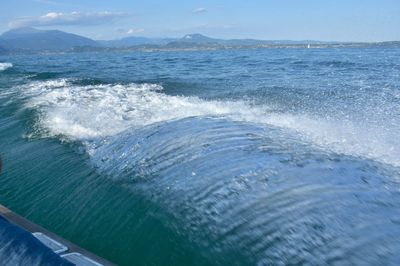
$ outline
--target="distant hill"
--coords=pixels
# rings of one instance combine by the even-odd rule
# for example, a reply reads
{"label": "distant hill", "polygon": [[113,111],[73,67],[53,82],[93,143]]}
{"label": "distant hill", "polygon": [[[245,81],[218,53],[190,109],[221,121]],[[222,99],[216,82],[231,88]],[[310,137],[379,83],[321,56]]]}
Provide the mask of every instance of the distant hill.
{"label": "distant hill", "polygon": [[101,46],[108,47],[115,47],[119,48],[137,46],[163,46],[167,48],[179,48],[202,47],[210,47],[233,46],[248,46],[271,45],[283,44],[285,45],[308,44],[324,44],[328,42],[312,41],[307,40],[303,41],[277,40],[272,41],[249,39],[220,39],[208,37],[204,35],[196,33],[197,34],[188,34],[180,38],[157,38],[135,37],[137,36],[123,38],[121,39],[105,41],[97,41]]}
{"label": "distant hill", "polygon": [[203,35],[201,34],[195,33],[197,34],[188,34],[178,40],[178,42],[191,43],[203,44],[206,43],[217,43],[221,41],[220,39],[211,38]]}
{"label": "distant hill", "polygon": [[348,47],[400,47],[400,42],[357,43],[326,42],[307,40],[302,41],[280,40],[233,39],[221,39],[208,37],[198,33],[185,35],[181,38],[151,38],[134,36],[113,40],[105,40],[95,41],[91,39],[77,35],[57,30],[40,30],[28,27],[24,27],[8,31],[0,35],[0,54],[13,53],[57,51],[85,52],[90,51],[135,50],[147,50],[211,49],[261,48],[324,48],[335,47],[339,48]]}
{"label": "distant hill", "polygon": [[132,37],[121,38],[123,39],[109,40],[102,40],[96,41],[101,45],[107,47],[119,47],[117,48],[126,47],[144,45],[165,45],[169,43],[170,42],[176,40],[173,38],[149,38],[145,37],[131,36]]}
{"label": "distant hill", "polygon": [[23,27],[25,28],[20,28],[11,30],[4,33],[0,36],[0,46],[8,50],[29,50],[33,51],[58,50],[64,50],[69,49],[74,47],[85,46],[98,46],[97,42],[88,38],[84,37],[74,34],[64,32],[57,30],[40,30],[28,27]]}
{"label": "distant hill", "polygon": [[245,39],[222,39],[212,38],[205,36],[201,34],[189,34],[181,38],[167,44],[167,46],[174,47],[172,46],[183,47],[189,47],[204,46],[217,47],[226,46],[230,47],[239,46],[254,46],[277,45],[297,45],[320,44],[327,44],[331,42],[326,42],[306,40],[302,41],[280,40],[267,40]]}

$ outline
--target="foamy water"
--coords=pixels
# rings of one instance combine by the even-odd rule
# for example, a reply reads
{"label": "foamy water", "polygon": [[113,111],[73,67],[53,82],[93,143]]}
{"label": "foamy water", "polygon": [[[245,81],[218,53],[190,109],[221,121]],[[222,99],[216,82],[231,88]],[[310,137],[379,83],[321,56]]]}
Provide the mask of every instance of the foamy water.
{"label": "foamy water", "polygon": [[[397,49],[261,49],[252,50],[192,52],[114,53],[80,53],[2,57],[4,62],[15,62],[18,67],[0,74],[0,115],[1,155],[4,165],[0,180],[0,200],[16,211],[66,238],[120,265],[290,265],[307,264],[398,265],[400,244],[399,209],[399,90],[398,82],[399,54]],[[31,257],[21,250],[14,255],[22,261]],[[12,239],[4,241],[18,250]]]}
{"label": "foamy water", "polygon": [[367,158],[398,166],[400,165],[400,144],[395,132],[386,130],[367,123],[362,124],[344,120],[302,114],[282,113],[274,113],[270,107],[263,105],[258,105],[243,101],[208,101],[195,97],[173,96],[164,94],[162,86],[155,84],[130,84],[126,85],[114,84],[87,86],[74,85],[72,81],[60,79],[47,81],[33,82],[22,88],[23,93],[29,97],[26,106],[32,108],[37,108],[40,113],[39,128],[42,128],[45,135],[54,136],[62,135],[75,140],[87,140],[114,135],[131,128],[139,128],[155,123],[199,116],[225,118],[235,121],[240,121],[254,123],[261,126],[264,124],[286,129],[295,134],[301,139],[328,151]]}
{"label": "foamy water", "polygon": [[13,64],[11,63],[4,62],[6,63],[0,63],[0,71],[3,71],[9,68],[13,67]]}

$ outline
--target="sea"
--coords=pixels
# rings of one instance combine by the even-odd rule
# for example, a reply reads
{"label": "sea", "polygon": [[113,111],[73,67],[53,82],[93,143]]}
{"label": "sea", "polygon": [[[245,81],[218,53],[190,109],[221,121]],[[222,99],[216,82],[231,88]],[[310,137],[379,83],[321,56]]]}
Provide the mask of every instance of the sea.
{"label": "sea", "polygon": [[[400,265],[400,48],[368,48],[280,49],[243,49],[200,51],[131,51],[0,55],[0,151],[3,167],[0,177],[0,203],[21,215],[72,242],[119,265]],[[2,245],[15,250],[14,261],[35,261],[35,255],[11,239]],[[0,259],[8,256],[0,245]]]}

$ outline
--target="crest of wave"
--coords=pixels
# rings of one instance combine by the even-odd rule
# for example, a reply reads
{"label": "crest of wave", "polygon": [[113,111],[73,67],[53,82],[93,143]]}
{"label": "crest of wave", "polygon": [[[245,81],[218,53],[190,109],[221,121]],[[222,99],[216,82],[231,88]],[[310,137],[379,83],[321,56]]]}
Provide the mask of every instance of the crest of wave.
{"label": "crest of wave", "polygon": [[9,68],[13,67],[13,64],[11,63],[4,62],[6,63],[0,63],[0,71],[3,71]]}
{"label": "crest of wave", "polygon": [[225,116],[242,120],[246,118],[255,117],[262,112],[267,112],[257,108],[251,109],[245,102],[232,102],[206,101],[195,97],[173,96],[160,93],[163,88],[156,84],[146,84],[77,86],[64,79],[51,81],[30,83],[24,91],[30,98],[27,104],[28,108],[39,108],[41,115],[40,124],[47,129],[51,136],[64,135],[73,139],[88,139],[113,135],[123,131],[128,128],[138,128],[159,122],[197,116]]}
{"label": "crest of wave", "polygon": [[23,92],[28,98],[27,107],[38,109],[40,113],[39,128],[45,129],[47,136],[56,136],[61,135],[71,139],[84,141],[114,135],[128,129],[140,128],[155,123],[199,116],[212,117],[221,117],[236,121],[243,121],[257,124],[261,126],[266,124],[287,129],[300,137],[303,141],[307,141],[318,147],[339,153],[364,157],[398,166],[400,165],[400,147],[397,137],[393,136],[394,131],[364,123],[349,121],[330,119],[322,115],[318,117],[307,114],[279,113],[273,111],[271,107],[264,105],[255,105],[250,102],[240,101],[208,101],[195,97],[173,96],[162,93],[162,86],[155,84],[130,84],[126,85],[116,84],[88,85],[82,86],[65,79],[34,82],[23,88]]}

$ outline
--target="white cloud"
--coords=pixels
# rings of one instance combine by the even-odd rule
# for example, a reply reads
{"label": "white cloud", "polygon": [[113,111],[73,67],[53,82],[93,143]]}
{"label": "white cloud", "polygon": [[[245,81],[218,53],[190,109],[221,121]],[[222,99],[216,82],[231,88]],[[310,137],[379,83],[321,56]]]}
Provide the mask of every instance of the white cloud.
{"label": "white cloud", "polygon": [[207,11],[207,9],[203,7],[200,7],[195,9],[191,12],[196,13],[203,13]]}
{"label": "white cloud", "polygon": [[42,26],[65,25],[95,25],[107,23],[111,22],[119,18],[127,16],[127,14],[119,12],[113,12],[103,11],[105,12],[85,13],[79,12],[63,13],[51,12],[41,16],[37,17],[23,17],[17,18],[9,22],[9,26],[13,28],[19,27],[32,26]]}
{"label": "white cloud", "polygon": [[146,30],[142,29],[136,29],[130,28],[132,29],[128,29],[126,32],[127,35],[131,35],[139,33],[142,33]]}

